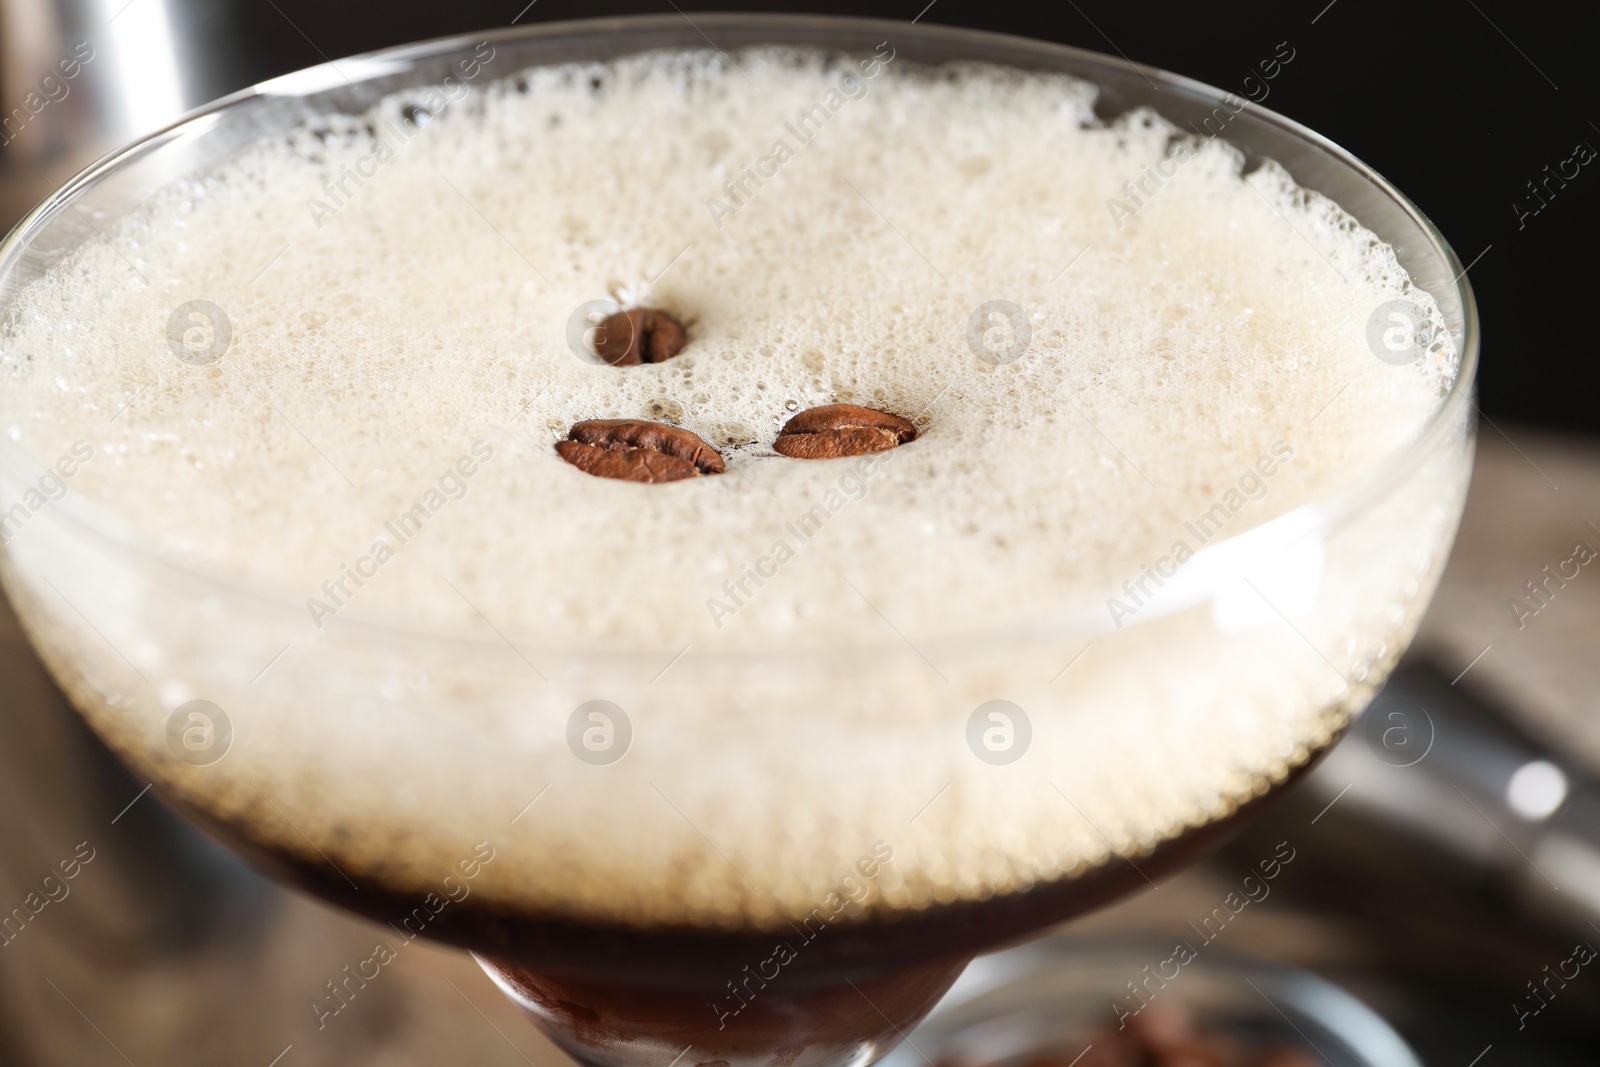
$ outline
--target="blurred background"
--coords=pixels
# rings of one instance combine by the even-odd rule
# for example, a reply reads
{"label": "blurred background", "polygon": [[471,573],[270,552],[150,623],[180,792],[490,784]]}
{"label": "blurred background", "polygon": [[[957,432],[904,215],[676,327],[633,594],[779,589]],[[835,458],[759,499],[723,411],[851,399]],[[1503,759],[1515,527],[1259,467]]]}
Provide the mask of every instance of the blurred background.
{"label": "blurred background", "polygon": [[[1595,1064],[1600,1038],[1600,966],[1552,983],[1580,943],[1600,944],[1600,576],[1585,568],[1521,623],[1508,605],[1583,542],[1600,551],[1600,405],[1595,396],[1594,253],[1600,230],[1600,73],[1594,5],[1524,5],[1502,0],[1257,0],[1181,5],[1132,0],[1070,0],[1048,8],[968,0],[814,3],[803,10],[951,24],[1032,36],[1124,56],[1245,95],[1259,59],[1293,49],[1261,102],[1346,146],[1406,192],[1447,236],[1468,268],[1484,322],[1479,466],[1446,580],[1404,669],[1335,753],[1260,821],[1206,863],[1073,926],[1067,936],[1089,944],[1117,938],[1170,947],[1285,840],[1297,855],[1268,898],[1240,913],[1216,940],[1218,953],[1312,970],[1350,989],[1402,1031],[1428,1065]],[[346,964],[367,957],[378,929],[267,882],[145,797],[73,716],[0,604],[0,911],[21,902],[82,841],[91,855],[65,896],[0,946],[0,1064],[562,1064],[464,955],[419,944],[322,1032],[306,1002]],[[7,226],[87,163],[188,108],[265,78],[345,55],[434,36],[568,18],[674,11],[674,1],[476,0],[313,3],[308,0],[0,0],[0,217]],[[696,3],[690,10],[797,10],[797,5]]]}

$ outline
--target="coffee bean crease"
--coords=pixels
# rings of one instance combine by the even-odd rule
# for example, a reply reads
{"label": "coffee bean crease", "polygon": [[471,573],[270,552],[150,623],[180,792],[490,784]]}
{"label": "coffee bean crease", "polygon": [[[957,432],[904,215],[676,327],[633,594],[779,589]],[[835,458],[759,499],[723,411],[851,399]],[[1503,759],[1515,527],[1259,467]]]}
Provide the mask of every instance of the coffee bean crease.
{"label": "coffee bean crease", "polygon": [[640,419],[584,420],[571,426],[567,439],[556,443],[555,450],[567,462],[593,476],[645,483],[660,483],[724,472],[725,466],[719,453],[699,436],[686,429]]}
{"label": "coffee bean crease", "polygon": [[601,360],[613,366],[626,366],[665,362],[678,354],[687,342],[686,331],[679,319],[664,311],[650,308],[632,308],[608,315],[601,323],[595,335],[595,352]]}
{"label": "coffee bean crease", "polygon": [[919,431],[910,420],[889,413],[852,404],[830,404],[802,411],[788,420],[774,442],[774,449],[782,455],[802,459],[838,458],[887,450],[916,439]]}

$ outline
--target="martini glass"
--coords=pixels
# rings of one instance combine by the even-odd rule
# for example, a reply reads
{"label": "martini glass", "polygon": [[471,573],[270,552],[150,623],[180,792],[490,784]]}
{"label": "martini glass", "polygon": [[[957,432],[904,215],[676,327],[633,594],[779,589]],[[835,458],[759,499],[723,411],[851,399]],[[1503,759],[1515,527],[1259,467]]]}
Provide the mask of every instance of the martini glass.
{"label": "martini glass", "polygon": [[[11,513],[0,576],[41,657],[97,734],[166,802],[282,879],[389,925],[399,942],[421,935],[470,949],[505,993],[578,1060],[601,1065],[864,1065],[884,1054],[937,1002],[971,958],[1129,893],[1199,856],[1310,767],[1367,703],[1406,645],[1437,582],[1461,511],[1473,441],[1471,389],[1478,344],[1474,304],[1456,256],[1420,212],[1365,164],[1296,123],[1189,80],[1090,52],[974,31],[841,18],[710,15],[585,21],[501,31],[387,50],[286,76],[219,101],[93,165],[30,214],[0,249],[0,294],[5,301],[156,192],[327,113],[357,114],[387,95],[456,78],[490,45],[497,76],[527,67],[648,52],[781,44],[868,55],[887,40],[905,63],[985,62],[1073,75],[1099,86],[1102,117],[1147,104],[1183,128],[1220,122],[1251,164],[1271,158],[1389,243],[1414,282],[1437,300],[1455,373],[1416,438],[1372,471],[1287,514],[1209,545],[1157,603],[1112,627],[1101,599],[989,630],[867,646],[706,652],[554,643],[480,624],[464,630],[343,611],[309,635],[303,600],[254,576],[212,573],[77,495]],[[1238,751],[1242,773],[1200,798],[1180,823],[1144,828],[1099,800],[1118,783],[1156,781],[1155,747],[1102,694],[1179,695],[1186,673],[1202,663],[1244,701],[1281,701],[1302,726],[1293,740],[1235,735],[1220,721],[1213,742]],[[1120,763],[1095,769],[1052,742],[1064,715],[1104,715]],[[36,455],[0,439],[0,500],[25,500],[55,457]],[[964,799],[982,794],[1042,818],[1027,835],[976,821]],[[311,1010],[333,1016],[385,961],[375,958],[317,991]],[[794,798],[827,794],[837,809],[868,813],[846,832],[794,817]],[[275,720],[307,706],[320,712],[316,736],[282,738]],[[664,736],[703,738],[690,768]],[[769,828],[759,848],[739,844],[738,821]],[[690,844],[640,863],[655,835]],[[575,838],[617,842],[615,856],[567,847]],[[918,707],[914,721],[880,715],[886,706]],[[1092,644],[1093,670],[1067,670]]]}

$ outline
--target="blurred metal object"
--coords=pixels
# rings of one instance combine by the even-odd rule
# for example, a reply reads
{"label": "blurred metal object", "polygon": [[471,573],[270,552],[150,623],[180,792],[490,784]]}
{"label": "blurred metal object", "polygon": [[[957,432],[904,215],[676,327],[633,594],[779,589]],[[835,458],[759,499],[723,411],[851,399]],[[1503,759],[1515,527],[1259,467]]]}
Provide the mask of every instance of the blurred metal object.
{"label": "blurred metal object", "polygon": [[170,121],[188,109],[242,86],[251,76],[244,50],[247,39],[234,0],[0,0],[0,213],[7,226],[80,169],[118,145]]}
{"label": "blurred metal object", "polygon": [[1358,728],[1362,744],[1351,740],[1337,747],[1306,784],[1331,800],[1349,790],[1344,803],[1356,806],[1499,878],[1510,893],[1544,922],[1559,922],[1576,936],[1594,940],[1600,919],[1600,785],[1560,754],[1544,748],[1468,692],[1425,664],[1413,664],[1396,673],[1368,710]]}

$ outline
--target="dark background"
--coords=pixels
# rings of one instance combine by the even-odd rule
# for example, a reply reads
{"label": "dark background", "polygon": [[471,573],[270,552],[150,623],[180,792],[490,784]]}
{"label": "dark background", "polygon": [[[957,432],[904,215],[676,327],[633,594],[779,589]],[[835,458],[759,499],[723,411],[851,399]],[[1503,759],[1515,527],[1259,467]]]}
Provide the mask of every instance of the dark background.
{"label": "dark background", "polygon": [[[1414,200],[1445,234],[1465,264],[1480,303],[1485,344],[1480,381],[1482,410],[1491,418],[1600,435],[1600,405],[1590,387],[1597,345],[1595,244],[1600,235],[1600,157],[1586,165],[1536,213],[1519,220],[1518,211],[1539,207],[1526,186],[1571,157],[1580,142],[1600,154],[1600,19],[1592,2],[1513,3],[1507,0],[1247,0],[1195,4],[1086,0],[1059,0],[1047,6],[976,0],[935,0],[922,20],[1036,37],[1127,57],[1241,94],[1244,79],[1285,40],[1295,51],[1295,60],[1272,81],[1264,104],[1328,136],[1368,162]],[[622,14],[671,12],[674,0],[457,0],[449,5],[417,0],[333,5],[321,0],[263,0],[236,8],[259,46],[231,76],[240,85],[333,58],[407,41],[511,24]],[[797,10],[903,19],[916,18],[928,0],[876,2],[736,3],[678,0],[681,10]]]}

